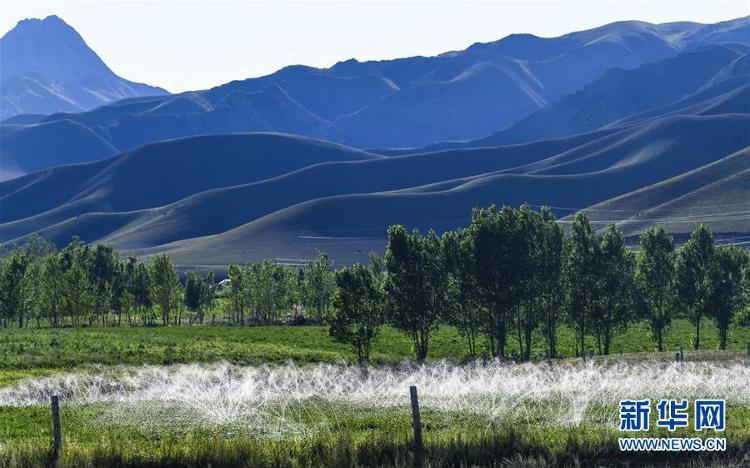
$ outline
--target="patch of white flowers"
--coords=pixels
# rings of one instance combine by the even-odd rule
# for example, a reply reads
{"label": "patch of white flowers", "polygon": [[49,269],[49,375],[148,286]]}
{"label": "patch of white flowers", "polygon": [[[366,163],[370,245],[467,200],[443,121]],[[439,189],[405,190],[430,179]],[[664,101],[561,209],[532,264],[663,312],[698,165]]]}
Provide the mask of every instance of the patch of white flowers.
{"label": "patch of white flowers", "polygon": [[323,364],[312,367],[301,367],[291,364],[278,366],[240,367],[227,364],[124,367],[101,367],[82,372],[24,380],[13,386],[0,389],[0,406],[48,405],[50,395],[58,394],[65,405],[107,404],[108,418],[136,418],[142,421],[149,413],[163,419],[166,407],[175,424],[201,425],[245,423],[277,432],[300,432],[298,420],[316,420],[316,413],[329,422],[337,407],[384,408],[409,408],[409,386],[417,385],[422,408],[477,414],[490,421],[506,419],[545,424],[614,423],[617,417],[615,409],[620,399],[703,398],[723,398],[730,404],[750,404],[750,364],[739,361],[665,363],[656,361],[595,363],[567,362],[514,364],[496,361],[485,364],[457,365],[449,362],[371,368],[366,378],[359,367]]}

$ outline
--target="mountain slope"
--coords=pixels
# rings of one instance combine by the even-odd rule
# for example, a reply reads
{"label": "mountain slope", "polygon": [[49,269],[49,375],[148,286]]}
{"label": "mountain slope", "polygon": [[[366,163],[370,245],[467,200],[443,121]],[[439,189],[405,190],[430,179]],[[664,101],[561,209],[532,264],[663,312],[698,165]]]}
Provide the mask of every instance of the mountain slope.
{"label": "mountain slope", "polygon": [[[85,125],[121,152],[149,142],[199,134],[256,131],[280,131],[340,142],[356,147],[417,147],[448,139],[473,139],[507,126],[568,94],[578,91],[613,67],[628,69],[670,58],[689,50],[737,39],[748,24],[748,18],[740,18],[706,32],[709,26],[692,23],[651,24],[639,22],[619,22],[554,38],[541,38],[529,35],[513,35],[492,43],[476,44],[462,51],[450,52],[433,57],[415,57],[393,60],[362,62],[347,60],[325,70],[295,65],[267,76],[232,82],[209,90],[119,103],[83,113],[48,116],[46,122],[69,119]],[[16,158],[25,161],[41,159],[32,148]],[[72,163],[69,154],[62,151],[56,164]],[[31,123],[29,132],[37,131]]]}
{"label": "mountain slope", "polygon": [[[0,225],[0,233],[5,241],[35,232],[55,242],[64,243],[75,233],[88,241],[106,241],[121,249],[134,249],[142,253],[172,251],[183,264],[235,261],[284,256],[312,256],[317,247],[339,259],[356,260],[355,249],[367,253],[369,248],[381,247],[385,230],[392,223],[441,230],[466,224],[472,207],[493,204],[519,204],[524,202],[555,207],[560,215],[568,212],[558,207],[584,208],[699,168],[750,146],[750,115],[729,114],[716,116],[676,116],[640,123],[607,132],[596,132],[568,139],[497,148],[448,151],[411,156],[322,163],[242,185],[228,184],[201,192],[197,187],[191,195],[160,207],[137,209],[138,203],[124,202],[129,184],[111,182],[128,178],[118,175],[118,165],[110,164],[95,177],[88,181],[61,206],[35,216]],[[4,184],[17,198],[27,191],[14,180]],[[109,186],[121,187],[114,192],[107,192]],[[154,174],[154,180],[165,180],[161,175]]]}
{"label": "mountain slope", "polygon": [[590,131],[634,114],[662,106],[682,98],[697,91],[725,68],[744,55],[734,50],[720,45],[710,48],[681,54],[675,57],[629,70],[613,68],[579,92],[569,95],[549,106],[514,124],[509,128],[486,139],[484,143],[499,144],[510,144],[552,138]]}
{"label": "mountain slope", "polygon": [[[676,113],[693,114],[702,112],[689,106],[699,103],[706,103],[708,99],[721,94],[729,93],[750,82],[750,49],[745,47],[719,45],[683,53],[677,56],[629,70],[614,68],[587,85],[580,91],[566,96],[544,108],[522,119],[503,130],[494,132],[480,139],[462,142],[447,142],[431,145],[418,151],[505,145],[566,136],[646,118],[652,118]],[[393,155],[408,153],[415,150],[384,151],[383,153]],[[745,107],[740,111],[746,111],[749,107]]]}
{"label": "mountain slope", "polygon": [[[128,234],[127,243],[135,246],[158,244],[178,239],[216,233],[243,224],[266,214],[306,200],[338,194],[384,191],[411,187],[457,177],[477,175],[521,165],[568,150],[598,136],[593,135],[516,147],[433,153],[401,158],[378,158],[360,152],[337,154],[318,159],[308,158],[299,170],[279,171],[252,178],[235,170],[223,172],[223,181],[216,181],[213,188],[206,190],[194,184],[184,186],[194,190],[185,198],[161,207],[163,197],[154,196],[150,187],[139,191],[138,198],[150,198],[136,206],[128,195],[134,186],[129,183],[112,183],[118,180],[130,180],[132,173],[140,169],[129,160],[120,163],[119,159],[129,158],[127,154],[109,161],[66,167],[0,183],[0,201],[15,209],[1,214],[0,239],[5,241],[19,237],[86,213],[132,210],[145,206],[158,207],[139,211]],[[150,154],[140,159],[163,171],[172,169],[164,159],[169,157],[161,143],[142,148]],[[263,156],[271,160],[288,158],[290,152],[281,139],[276,148],[267,147]],[[42,192],[56,183],[67,189],[62,197],[54,197],[54,191],[42,197]],[[32,213],[33,200],[40,199],[45,203]],[[237,185],[236,174],[240,174],[248,183]],[[155,177],[165,179],[170,176],[153,172]],[[28,184],[18,182],[29,178]],[[26,210],[25,216],[17,210]]]}
{"label": "mountain slope", "polygon": [[594,205],[585,210],[594,225],[602,229],[610,222],[616,222],[626,235],[634,236],[651,226],[658,224],[666,226],[670,232],[683,237],[688,234],[700,223],[705,223],[715,232],[722,234],[725,238],[732,234],[739,235],[750,234],[750,199],[748,195],[750,184],[750,149],[746,148],[718,161],[647,187]]}
{"label": "mountain slope", "polygon": [[[118,152],[107,140],[88,127],[72,120],[57,120],[38,124],[31,127],[20,125],[0,125],[0,140],[2,144],[2,149],[0,157],[0,180],[38,171],[51,167],[57,166],[63,153],[66,164],[72,164],[91,161],[114,155]],[[35,158],[26,158],[30,151],[34,153]],[[75,142],[72,146],[71,140]]]}
{"label": "mountain slope", "polygon": [[203,136],[151,144],[110,159],[84,165],[61,167],[0,183],[0,222],[4,223],[33,216],[65,204],[71,205],[65,212],[67,217],[93,211],[127,211],[163,205],[204,190],[250,182],[272,177],[310,165],[326,161],[362,160],[381,157],[337,145],[298,137],[274,134],[236,134]]}
{"label": "mountain slope", "polygon": [[47,114],[55,112],[78,112],[127,97],[166,94],[163,89],[129,81],[115,75],[87,45],[78,33],[57,16],[50,16],[42,20],[34,19],[24,20],[0,39],[0,92],[2,99],[0,110],[0,120],[22,113]]}
{"label": "mountain slope", "polygon": [[[168,252],[179,265],[224,265],[229,262],[279,257],[302,259],[314,257],[317,250],[325,251],[339,262],[366,261],[366,255],[372,248],[382,252],[385,242],[384,232],[390,224],[402,223],[411,228],[445,230],[468,224],[472,207],[493,204],[518,205],[527,201],[535,206],[550,205],[561,215],[567,214],[569,209],[590,206],[609,198],[657,183],[670,174],[679,175],[678,167],[670,171],[667,162],[689,151],[699,138],[679,140],[681,144],[651,155],[650,159],[633,165],[620,165],[607,170],[581,174],[549,175],[501,173],[471,178],[452,186],[378,193],[345,195],[311,200],[279,211],[218,235],[186,240],[138,251],[145,255],[155,252]],[[744,151],[733,157],[734,165],[726,164],[723,171],[727,177],[717,184],[705,180],[705,190],[714,194],[711,203],[719,205],[723,202],[747,200],[747,140],[708,153],[701,148],[694,155],[693,164],[696,169],[732,153],[735,147]],[[720,236],[726,228],[732,233],[749,233],[750,210],[745,206],[744,214],[712,225]],[[711,221],[710,211],[703,210],[700,219]],[[745,116],[744,133],[749,135],[750,121]],[[704,195],[700,184],[693,196],[697,199]],[[657,173],[653,168],[665,168],[667,172]]]}

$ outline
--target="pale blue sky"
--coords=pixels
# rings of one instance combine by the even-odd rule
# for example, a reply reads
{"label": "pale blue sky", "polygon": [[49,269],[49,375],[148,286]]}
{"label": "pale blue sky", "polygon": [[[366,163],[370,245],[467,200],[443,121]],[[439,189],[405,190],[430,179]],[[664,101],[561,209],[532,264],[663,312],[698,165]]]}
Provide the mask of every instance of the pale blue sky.
{"label": "pale blue sky", "polygon": [[56,14],[77,29],[87,42],[115,72],[129,79],[162,86],[173,92],[211,87],[228,81],[267,74],[289,64],[302,64],[325,67],[352,57],[362,60],[391,58],[416,55],[434,55],[445,51],[463,49],[475,42],[493,41],[512,33],[526,32],[549,37],[625,19],[661,22],[684,20],[708,23],[750,15],[750,1],[589,1],[409,2],[338,2],[162,1],[2,1],[0,5],[0,34],[4,34],[21,19]]}

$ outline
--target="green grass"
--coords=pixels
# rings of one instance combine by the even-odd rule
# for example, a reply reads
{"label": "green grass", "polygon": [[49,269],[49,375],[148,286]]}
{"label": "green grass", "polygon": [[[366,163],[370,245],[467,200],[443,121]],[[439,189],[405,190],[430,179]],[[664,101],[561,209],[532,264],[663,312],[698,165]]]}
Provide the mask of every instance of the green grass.
{"label": "green grass", "polygon": [[[94,364],[117,365],[196,363],[226,361],[240,365],[253,365],[283,363],[291,360],[299,364],[354,362],[355,356],[349,346],[332,341],[325,326],[271,326],[249,327],[211,326],[151,327],[122,327],[10,329],[0,331],[0,386],[8,385],[24,377],[37,376]],[[384,327],[374,347],[372,357],[374,364],[388,364],[413,357],[411,342],[406,335],[389,327]],[[448,359],[460,361],[467,357],[466,342],[453,327],[443,326],[436,331],[430,340],[429,359]],[[611,354],[653,352],[657,348],[645,323],[636,323],[614,338]],[[694,329],[687,321],[677,320],[665,337],[666,359],[681,345],[690,352]],[[701,350],[718,350],[717,330],[708,319],[702,327]],[[729,350],[742,351],[750,340],[750,327],[734,329],[729,336]],[[563,356],[573,356],[575,352],[574,334],[568,327],[561,327],[559,334],[559,349]],[[545,343],[540,337],[536,337],[532,351],[537,358],[544,357]],[[517,351],[516,341],[511,337],[508,351]],[[586,341],[594,348],[593,337]]]}
{"label": "green grass", "polygon": [[[228,427],[184,431],[168,425],[161,431],[130,425],[113,426],[104,423],[108,403],[62,409],[64,445],[59,466],[320,466],[409,466],[412,461],[412,434],[408,409],[371,410],[364,411],[354,407],[329,408],[320,413],[299,413],[295,418],[302,424],[314,424],[316,418],[326,420],[327,428],[308,437],[297,438],[252,437]],[[695,454],[627,454],[619,451],[615,440],[622,435],[612,427],[597,425],[563,426],[513,424],[512,420],[489,424],[483,417],[427,410],[423,412],[423,429],[427,466],[502,465],[511,463],[523,466],[570,466],[575,464],[609,466],[616,463],[661,464],[699,466],[714,462],[739,464],[750,449],[749,408],[729,407],[728,429],[721,435],[728,439],[727,453],[700,456]],[[0,408],[0,465],[33,465],[37,462],[44,463],[49,456],[48,443],[51,437],[47,407]],[[679,430],[669,436],[688,437],[695,435],[689,430]],[[652,436],[668,436],[665,430],[650,430]]]}
{"label": "green grass", "polygon": [[[409,408],[378,410],[351,407],[303,405],[298,412],[284,415],[302,427],[316,428],[302,436],[247,433],[248,421],[204,426],[180,424],[190,418],[163,408],[152,409],[146,424],[137,418],[122,418],[113,402],[61,407],[65,445],[56,466],[411,466],[413,457]],[[95,364],[114,365],[166,364],[223,361],[244,365],[284,363],[290,360],[302,365],[323,362],[353,361],[354,355],[348,346],[331,341],[324,326],[271,326],[265,327],[185,326],[181,327],[111,327],[4,330],[0,331],[0,388],[25,378],[83,369]],[[728,452],[721,454],[622,454],[615,443],[620,434],[612,425],[586,423],[579,426],[559,426],[539,422],[489,421],[484,416],[423,410],[426,466],[607,466],[621,464],[631,466],[738,466],[750,464],[750,407],[728,407],[727,430]],[[34,466],[51,464],[49,407],[44,406],[0,407],[0,466]],[[679,345],[685,346],[689,358],[715,358],[719,340],[714,326],[707,320],[702,330],[702,353],[691,353],[690,345],[694,331],[689,322],[677,320],[667,335],[664,359],[671,359]],[[634,324],[616,338],[612,347],[613,359],[653,359],[655,347],[645,324]],[[373,358],[380,365],[412,357],[411,343],[405,335],[386,326],[374,348]],[[465,359],[466,343],[452,327],[441,327],[432,337],[429,359]],[[733,330],[729,345],[733,352],[719,354],[737,356],[750,340],[750,328]],[[574,353],[574,333],[564,326],[559,333],[560,351],[569,357]],[[537,357],[543,356],[544,342],[537,336],[533,347]],[[509,350],[518,349],[512,339]],[[675,436],[691,436],[688,430]],[[652,429],[654,435],[667,435]]]}

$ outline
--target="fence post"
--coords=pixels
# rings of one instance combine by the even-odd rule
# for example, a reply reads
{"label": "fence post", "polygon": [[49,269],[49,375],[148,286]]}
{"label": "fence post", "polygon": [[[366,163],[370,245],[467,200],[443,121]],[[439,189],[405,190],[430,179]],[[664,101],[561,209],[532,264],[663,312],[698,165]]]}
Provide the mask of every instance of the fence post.
{"label": "fence post", "polygon": [[60,417],[59,410],[59,397],[56,395],[52,395],[51,398],[52,427],[53,429],[53,446],[56,452],[59,450],[62,444],[61,431]]}
{"label": "fence post", "polygon": [[412,425],[414,433],[414,467],[421,468],[422,464],[422,450],[423,452],[422,435],[421,422],[417,391],[417,386],[410,386],[410,392],[412,412]]}
{"label": "fence post", "polygon": [[675,354],[675,360],[676,362],[680,362],[680,354],[681,353],[677,352]]}
{"label": "fence post", "polygon": [[684,350],[683,346],[680,346],[679,349],[679,353],[680,359],[679,359],[682,363],[684,360]]}
{"label": "fence post", "polygon": [[749,361],[750,359],[750,343],[748,343],[747,346],[747,357]]}

